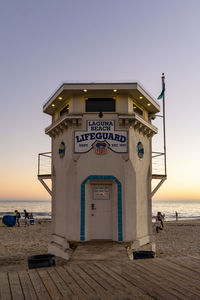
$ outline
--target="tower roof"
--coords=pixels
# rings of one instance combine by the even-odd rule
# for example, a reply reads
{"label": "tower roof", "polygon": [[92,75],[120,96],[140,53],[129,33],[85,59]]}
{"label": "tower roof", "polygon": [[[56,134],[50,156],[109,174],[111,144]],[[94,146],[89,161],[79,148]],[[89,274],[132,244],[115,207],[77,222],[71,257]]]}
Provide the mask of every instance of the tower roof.
{"label": "tower roof", "polygon": [[64,100],[74,95],[78,94],[82,94],[88,97],[91,95],[97,94],[98,95],[105,92],[107,96],[117,96],[117,94],[127,94],[131,97],[135,99],[140,101],[141,105],[145,107],[148,112],[152,113],[156,113],[160,111],[160,106],[152,96],[144,89],[142,85],[137,82],[94,82],[78,83],[70,82],[68,83],[63,83],[52,95],[46,102],[43,107],[43,112],[52,115],[54,110],[53,109],[52,104],[56,104],[55,105],[63,99]]}

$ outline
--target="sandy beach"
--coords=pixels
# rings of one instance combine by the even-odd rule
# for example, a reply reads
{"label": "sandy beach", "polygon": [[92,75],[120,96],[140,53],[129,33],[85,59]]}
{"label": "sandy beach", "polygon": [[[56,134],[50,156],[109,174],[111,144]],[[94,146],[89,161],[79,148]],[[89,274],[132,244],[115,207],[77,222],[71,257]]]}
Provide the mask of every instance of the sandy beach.
{"label": "sandy beach", "polygon": [[[9,271],[26,270],[28,269],[27,262],[27,258],[32,255],[43,254],[48,253],[48,248],[47,248],[50,235],[51,225],[51,220],[36,220],[36,224],[25,227],[22,220],[20,227],[5,227],[0,219],[0,271]],[[164,230],[157,234],[153,224],[153,232],[156,245],[156,256],[159,257],[193,256],[200,256],[200,220],[195,220],[189,221],[177,221],[165,222]],[[56,265],[63,264],[64,260],[56,257]]]}

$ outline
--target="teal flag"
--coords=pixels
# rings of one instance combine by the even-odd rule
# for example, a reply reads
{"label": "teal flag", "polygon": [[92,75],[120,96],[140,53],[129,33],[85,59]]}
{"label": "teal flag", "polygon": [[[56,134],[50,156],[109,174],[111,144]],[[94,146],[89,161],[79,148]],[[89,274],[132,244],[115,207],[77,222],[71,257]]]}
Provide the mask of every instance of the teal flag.
{"label": "teal flag", "polygon": [[157,99],[159,100],[162,99],[165,91],[165,85],[164,83],[163,88],[160,95],[159,95]]}

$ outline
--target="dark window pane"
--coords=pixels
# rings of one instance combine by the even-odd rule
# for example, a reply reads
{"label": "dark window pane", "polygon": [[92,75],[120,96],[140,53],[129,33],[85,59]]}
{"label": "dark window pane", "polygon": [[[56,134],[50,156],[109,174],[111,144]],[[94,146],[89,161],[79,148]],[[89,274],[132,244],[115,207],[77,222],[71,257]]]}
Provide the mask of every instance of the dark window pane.
{"label": "dark window pane", "polygon": [[139,107],[134,104],[133,105],[133,111],[142,116],[143,116],[143,112]]}
{"label": "dark window pane", "polygon": [[86,112],[115,112],[115,100],[112,98],[88,98],[88,100],[86,100]]}
{"label": "dark window pane", "polygon": [[69,113],[69,105],[66,105],[60,112],[60,116],[61,116],[65,113]]}

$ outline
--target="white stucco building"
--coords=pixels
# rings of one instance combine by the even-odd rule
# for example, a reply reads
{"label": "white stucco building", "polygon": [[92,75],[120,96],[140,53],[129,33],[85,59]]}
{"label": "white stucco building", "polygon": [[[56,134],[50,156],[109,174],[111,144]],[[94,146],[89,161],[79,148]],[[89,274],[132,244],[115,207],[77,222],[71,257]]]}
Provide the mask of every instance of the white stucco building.
{"label": "white stucco building", "polygon": [[[145,90],[139,83],[63,83],[43,107],[43,112],[52,116],[52,123],[45,129],[45,133],[51,137],[52,141],[51,157],[52,161],[52,235],[49,247],[49,252],[67,258],[67,250],[71,241],[110,240],[122,242],[131,242],[135,249],[148,245],[151,250],[152,235],[151,189],[152,171],[151,161],[152,157],[151,142],[153,135],[157,133],[157,128],[150,123],[160,109],[158,104]],[[45,177],[39,176],[42,183]]]}

